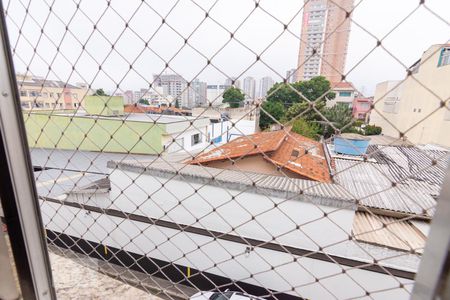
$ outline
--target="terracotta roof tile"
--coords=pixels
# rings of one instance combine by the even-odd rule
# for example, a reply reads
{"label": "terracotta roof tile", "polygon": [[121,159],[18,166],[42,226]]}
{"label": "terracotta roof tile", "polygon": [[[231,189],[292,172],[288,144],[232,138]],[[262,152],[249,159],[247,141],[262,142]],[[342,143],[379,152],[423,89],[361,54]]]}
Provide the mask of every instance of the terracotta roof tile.
{"label": "terracotta roof tile", "polygon": [[352,83],[348,82],[336,82],[331,84],[331,89],[355,89]]}
{"label": "terracotta roof tile", "polygon": [[252,135],[240,137],[230,142],[205,153],[199,155],[189,163],[193,164],[199,164],[207,162],[224,160],[232,158],[239,158],[237,157],[252,155],[275,151],[280,145],[287,133],[282,130],[269,132],[260,132]]}
{"label": "terracotta roof tile", "polygon": [[325,182],[331,182],[331,180],[327,160],[326,160],[322,143],[318,142],[295,133],[291,132],[286,138],[277,151],[275,151],[271,157],[271,161],[302,176],[318,181]]}
{"label": "terracotta roof tile", "polygon": [[297,134],[293,132],[288,133],[283,130],[269,132],[262,132],[247,136],[238,138],[228,143],[210,151],[199,155],[193,160],[188,162],[191,164],[200,164],[215,161],[219,161],[264,153],[269,154],[265,158],[275,164],[310,179],[322,182],[331,182],[327,160],[324,153],[324,149],[321,143]]}

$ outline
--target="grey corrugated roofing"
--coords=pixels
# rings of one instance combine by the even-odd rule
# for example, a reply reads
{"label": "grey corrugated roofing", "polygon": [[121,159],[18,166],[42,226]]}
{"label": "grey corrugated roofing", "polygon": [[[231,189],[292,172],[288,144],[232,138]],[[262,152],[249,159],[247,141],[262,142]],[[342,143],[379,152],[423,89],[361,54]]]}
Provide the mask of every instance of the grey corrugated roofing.
{"label": "grey corrugated roofing", "polygon": [[346,188],[355,198],[360,199],[362,205],[374,208],[409,214],[416,214],[431,217],[434,213],[436,198],[439,194],[444,179],[446,168],[450,159],[450,152],[437,150],[424,150],[416,147],[370,145],[367,151],[369,161],[354,160],[350,158],[342,159],[336,156],[334,160],[336,172],[334,178],[336,182]]}
{"label": "grey corrugated roofing", "polygon": [[425,245],[426,239],[425,235],[412,224],[407,221],[399,221],[398,219],[361,212],[356,212],[354,218],[352,232],[356,240],[362,242],[390,248],[398,250],[409,251],[413,250],[421,254]]}
{"label": "grey corrugated roofing", "polygon": [[90,185],[94,182],[104,177],[96,174],[92,174],[75,171],[47,170],[44,170],[39,172],[34,172],[36,183],[37,191],[39,196],[46,197],[51,197],[56,198],[61,195],[72,191],[77,190],[81,187],[85,186]]}
{"label": "grey corrugated roofing", "polygon": [[143,173],[170,178],[176,178],[204,184],[214,185],[226,188],[240,190],[244,190],[273,197],[296,199],[317,204],[338,207],[346,207],[354,210],[356,206],[353,199],[347,191],[341,186],[329,183],[323,183],[307,180],[291,178],[283,176],[273,176],[264,174],[240,171],[228,170],[214,168],[195,165],[187,165],[179,163],[168,163],[161,160],[158,160],[146,165],[141,163],[131,162],[119,162],[111,161],[107,163],[109,168],[117,168],[122,170]]}
{"label": "grey corrugated roofing", "polygon": [[396,182],[389,170],[390,166],[388,165],[366,162],[339,159],[335,159],[336,173],[334,177],[336,183],[343,186],[351,195],[360,200],[361,205],[375,208],[388,210],[405,213],[432,216],[434,212],[434,208],[436,201],[433,196],[429,193],[432,188],[426,189],[422,188],[413,181],[409,181],[408,184],[398,184],[394,187],[391,182]]}
{"label": "grey corrugated roofing", "polygon": [[156,158],[156,156],[146,155],[100,152],[55,149],[29,148],[33,166],[44,168],[64,169],[65,170],[81,171],[106,174],[108,172],[107,167],[107,162],[110,160],[115,160],[119,161],[124,160],[148,160],[152,158]]}
{"label": "grey corrugated roofing", "polygon": [[445,175],[445,171],[450,157],[450,152],[434,150],[422,150],[416,147],[386,146],[371,145],[367,152],[370,157],[375,159],[379,163],[388,165],[388,174],[390,174],[395,182],[399,182],[405,179],[412,179],[418,183],[422,183],[439,186],[443,183],[443,179]]}

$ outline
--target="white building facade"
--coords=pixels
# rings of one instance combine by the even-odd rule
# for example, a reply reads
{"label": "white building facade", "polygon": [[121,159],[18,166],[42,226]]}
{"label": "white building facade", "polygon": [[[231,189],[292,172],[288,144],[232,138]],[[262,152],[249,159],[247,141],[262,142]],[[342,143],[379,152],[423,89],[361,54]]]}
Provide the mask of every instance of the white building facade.
{"label": "white building facade", "polygon": [[267,93],[274,84],[274,80],[271,77],[267,76],[260,79],[259,92],[259,97],[263,98],[267,96]]}
{"label": "white building facade", "polygon": [[243,83],[243,91],[245,95],[246,99],[251,99],[251,100],[255,99],[256,86],[256,82],[254,78],[249,76],[249,77],[244,78]]}

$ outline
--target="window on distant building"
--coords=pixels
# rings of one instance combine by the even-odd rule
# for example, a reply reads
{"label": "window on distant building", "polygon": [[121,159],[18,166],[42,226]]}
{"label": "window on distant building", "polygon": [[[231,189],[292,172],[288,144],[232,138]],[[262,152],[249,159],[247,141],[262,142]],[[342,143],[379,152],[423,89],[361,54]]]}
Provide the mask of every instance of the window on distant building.
{"label": "window on distant building", "polygon": [[349,91],[341,91],[343,92],[339,92],[339,96],[342,97],[350,97],[352,93]]}
{"label": "window on distant building", "polygon": [[361,110],[362,109],[369,109],[370,105],[369,103],[360,103]]}
{"label": "window on distant building", "polygon": [[199,144],[201,142],[201,138],[199,133],[192,135],[191,138],[191,146],[193,146]]}
{"label": "window on distant building", "polygon": [[439,59],[438,66],[439,67],[447,65],[450,65],[450,47],[446,48],[443,48],[441,51]]}
{"label": "window on distant building", "polygon": [[27,92],[28,91],[20,91],[20,96],[22,97],[26,97],[28,95]]}

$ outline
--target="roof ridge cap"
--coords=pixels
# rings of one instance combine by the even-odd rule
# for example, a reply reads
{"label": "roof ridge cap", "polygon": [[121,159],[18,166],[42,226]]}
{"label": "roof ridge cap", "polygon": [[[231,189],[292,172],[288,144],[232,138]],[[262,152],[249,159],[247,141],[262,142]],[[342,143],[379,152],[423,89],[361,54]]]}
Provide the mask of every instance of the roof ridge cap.
{"label": "roof ridge cap", "polygon": [[283,129],[281,129],[285,132],[284,133],[283,137],[281,138],[273,151],[277,151],[281,146],[283,142],[286,138],[291,132],[291,127],[285,127],[289,129],[287,131]]}

